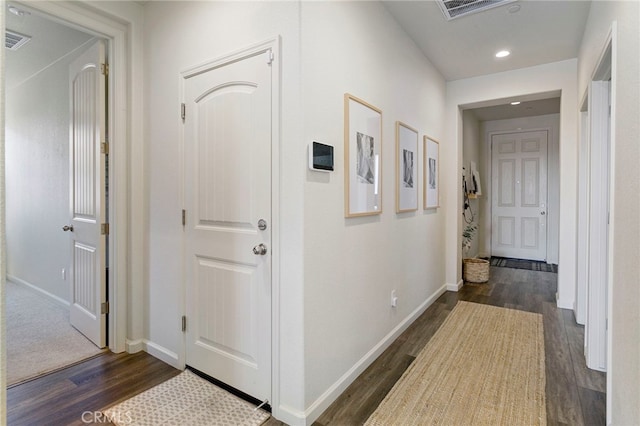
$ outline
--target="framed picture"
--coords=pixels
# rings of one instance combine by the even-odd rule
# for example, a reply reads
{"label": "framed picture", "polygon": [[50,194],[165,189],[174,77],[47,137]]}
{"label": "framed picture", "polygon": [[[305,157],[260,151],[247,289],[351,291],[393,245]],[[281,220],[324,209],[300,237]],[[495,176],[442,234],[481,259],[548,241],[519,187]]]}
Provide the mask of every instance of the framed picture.
{"label": "framed picture", "polygon": [[397,213],[414,211],[418,209],[418,144],[419,138],[418,131],[407,125],[397,120],[396,125],[396,211]]}
{"label": "framed picture", "polygon": [[381,172],[382,168],[381,148],[382,142],[382,111],[360,99],[346,93],[344,97],[345,119],[344,131],[345,136],[345,217],[354,217],[380,214],[382,210]]}
{"label": "framed picture", "polygon": [[439,142],[427,136],[424,136],[424,209],[439,208],[439,166]]}

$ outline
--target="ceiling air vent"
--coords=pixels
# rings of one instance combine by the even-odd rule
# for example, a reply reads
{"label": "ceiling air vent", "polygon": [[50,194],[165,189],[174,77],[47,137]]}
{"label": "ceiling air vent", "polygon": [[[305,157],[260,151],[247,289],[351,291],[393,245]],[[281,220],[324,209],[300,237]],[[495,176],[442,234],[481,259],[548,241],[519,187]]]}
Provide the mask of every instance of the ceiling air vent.
{"label": "ceiling air vent", "polygon": [[15,51],[16,50],[31,40],[31,37],[8,30],[6,30],[5,35],[5,46],[7,49]]}
{"label": "ceiling air vent", "polygon": [[438,0],[437,2],[444,14],[446,19],[450,20],[489,9],[509,3],[513,2],[518,0]]}

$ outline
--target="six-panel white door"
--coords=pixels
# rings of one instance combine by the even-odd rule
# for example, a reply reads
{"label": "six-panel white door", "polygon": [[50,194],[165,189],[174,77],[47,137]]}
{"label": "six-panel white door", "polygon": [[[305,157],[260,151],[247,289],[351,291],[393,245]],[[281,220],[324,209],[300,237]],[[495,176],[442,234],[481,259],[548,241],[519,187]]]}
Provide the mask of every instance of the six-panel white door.
{"label": "six-panel white door", "polygon": [[184,83],[185,97],[185,200],[186,214],[185,237],[186,313],[186,364],[261,400],[271,399],[271,197],[272,80],[270,50],[250,54],[186,78]]}
{"label": "six-panel white door", "polygon": [[546,260],[547,228],[547,131],[531,131],[525,132],[492,135],[492,144],[492,255],[495,256],[535,260]]}
{"label": "six-panel white door", "polygon": [[103,307],[106,300],[106,236],[101,233],[101,225],[106,222],[105,178],[106,180],[105,155],[101,151],[101,143],[105,141],[106,125],[106,77],[102,72],[102,66],[105,62],[105,42],[99,41],[70,65],[71,110],[70,136],[71,200],[71,223],[63,228],[70,233],[72,243],[71,292],[70,323],[99,347],[106,347],[106,313]]}

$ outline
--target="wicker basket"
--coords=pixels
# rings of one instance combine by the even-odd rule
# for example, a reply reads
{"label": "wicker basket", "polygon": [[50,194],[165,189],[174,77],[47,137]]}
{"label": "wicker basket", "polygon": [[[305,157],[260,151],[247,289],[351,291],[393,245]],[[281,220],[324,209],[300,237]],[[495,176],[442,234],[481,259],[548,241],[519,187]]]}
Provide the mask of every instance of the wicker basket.
{"label": "wicker basket", "polygon": [[474,258],[463,259],[463,278],[465,282],[480,283],[487,282],[489,279],[489,269],[490,263],[486,260]]}

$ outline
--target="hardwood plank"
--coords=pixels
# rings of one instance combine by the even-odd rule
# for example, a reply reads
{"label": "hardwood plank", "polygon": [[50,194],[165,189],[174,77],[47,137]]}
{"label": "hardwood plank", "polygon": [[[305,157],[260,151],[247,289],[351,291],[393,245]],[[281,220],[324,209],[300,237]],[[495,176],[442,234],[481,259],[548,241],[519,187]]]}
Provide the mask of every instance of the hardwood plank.
{"label": "hardwood plank", "polygon": [[606,425],[606,396],[604,393],[580,387],[578,388],[585,424],[594,426],[599,425]]}
{"label": "hardwood plank", "polygon": [[552,303],[545,303],[544,308],[543,320],[545,343],[545,353],[547,418],[559,422],[578,425],[584,424],[574,373],[566,335],[562,313]]}
{"label": "hardwood plank", "polygon": [[572,363],[577,386],[606,394],[606,373],[587,368],[584,352],[584,326],[577,324],[571,311],[564,311],[565,328],[567,332],[570,352],[572,359]]}

